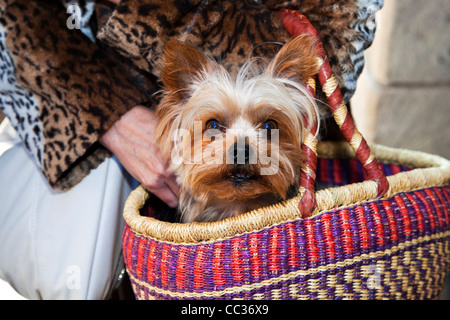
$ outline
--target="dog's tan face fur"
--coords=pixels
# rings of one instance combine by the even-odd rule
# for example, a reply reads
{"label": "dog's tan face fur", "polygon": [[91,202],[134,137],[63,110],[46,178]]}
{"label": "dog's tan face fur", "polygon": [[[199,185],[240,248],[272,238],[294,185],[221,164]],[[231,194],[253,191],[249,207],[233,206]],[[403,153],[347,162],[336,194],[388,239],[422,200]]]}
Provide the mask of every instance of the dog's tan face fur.
{"label": "dog's tan face fur", "polygon": [[299,168],[302,162],[302,132],[305,121],[311,123],[312,117],[318,114],[317,106],[304,87],[305,81],[317,73],[316,60],[309,37],[298,37],[285,44],[263,71],[257,69],[251,61],[245,64],[237,75],[233,77],[217,63],[189,44],[173,41],[168,43],[163,61],[161,76],[164,88],[163,98],[157,109],[158,123],[156,140],[165,158],[172,163],[168,169],[175,174],[180,185],[179,206],[183,222],[202,221],[214,221],[239,214],[280,201],[294,195],[298,188]]}

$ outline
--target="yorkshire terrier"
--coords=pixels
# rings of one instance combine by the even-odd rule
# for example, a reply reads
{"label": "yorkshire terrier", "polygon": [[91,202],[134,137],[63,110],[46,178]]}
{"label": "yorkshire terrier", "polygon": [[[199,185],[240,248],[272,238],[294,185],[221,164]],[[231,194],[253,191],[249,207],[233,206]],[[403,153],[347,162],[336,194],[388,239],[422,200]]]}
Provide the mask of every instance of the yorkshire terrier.
{"label": "yorkshire terrier", "polygon": [[302,151],[302,132],[306,124],[311,124],[314,117],[319,117],[318,105],[305,88],[305,82],[318,72],[317,61],[310,38],[300,35],[284,44],[271,61],[265,64],[254,58],[245,63],[236,75],[231,75],[224,67],[190,44],[172,40],[168,43],[162,60],[161,77],[163,88],[161,101],[156,112],[158,119],[156,141],[163,155],[170,163],[169,171],[174,173],[180,186],[178,211],[182,222],[205,221],[215,221],[276,203],[297,195],[300,167],[304,158]]}

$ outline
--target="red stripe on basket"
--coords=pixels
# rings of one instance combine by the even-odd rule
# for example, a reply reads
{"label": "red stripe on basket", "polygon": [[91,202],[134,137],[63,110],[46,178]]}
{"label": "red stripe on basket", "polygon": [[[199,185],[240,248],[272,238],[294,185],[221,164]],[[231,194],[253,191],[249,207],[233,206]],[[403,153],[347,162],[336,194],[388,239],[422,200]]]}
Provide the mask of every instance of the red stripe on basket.
{"label": "red stripe on basket", "polygon": [[350,183],[355,183],[359,182],[359,174],[358,161],[355,159],[351,159],[349,160],[350,178]]}
{"label": "red stripe on basket", "polygon": [[138,242],[138,248],[137,252],[138,252],[137,258],[137,262],[136,273],[139,279],[140,277],[140,280],[143,276],[143,266],[145,265],[144,260],[144,254],[147,243],[146,239],[142,237],[139,237]]}
{"label": "red stripe on basket", "polygon": [[450,222],[449,213],[449,209],[450,199],[447,190],[449,187],[444,188],[446,189],[442,189],[436,188],[434,189],[439,198],[441,202],[441,203],[436,205],[437,208],[442,208],[443,210],[443,214],[446,226],[447,224],[448,226]]}
{"label": "red stripe on basket", "polygon": [[334,182],[338,184],[342,184],[342,173],[343,171],[341,167],[341,163],[340,159],[334,159],[333,163],[334,177]]}
{"label": "red stripe on basket", "polygon": [[331,219],[332,221],[332,216],[330,213],[326,213],[321,216],[323,234],[325,238],[326,250],[326,254],[328,258],[333,259],[336,257],[336,244],[333,235]]}
{"label": "red stripe on basket", "polygon": [[430,227],[433,229],[437,228],[436,227],[436,224],[435,217],[429,203],[430,200],[427,200],[420,191],[415,193],[420,200],[426,208],[426,212],[428,215],[428,219],[430,223]]}
{"label": "red stripe on basket", "polygon": [[320,163],[320,168],[321,166],[320,173],[320,181],[325,182],[329,182],[328,175],[327,176],[328,170],[328,163],[327,159],[323,158],[321,158],[319,159]]}
{"label": "red stripe on basket", "polygon": [[355,206],[355,210],[357,221],[357,223],[359,227],[360,233],[359,232],[360,242],[362,248],[367,249],[370,247],[370,235],[369,231],[367,227],[367,222],[365,218],[364,208],[361,206],[357,206],[356,208]]}
{"label": "red stripe on basket", "polygon": [[304,225],[305,223],[306,231],[307,242],[308,256],[308,261],[315,263],[315,262],[319,261],[319,253],[318,244],[316,240],[315,233],[315,220],[305,220]]}
{"label": "red stripe on basket", "polygon": [[147,216],[149,217],[153,217],[154,215],[154,211],[153,207],[149,206],[147,206]]}
{"label": "red stripe on basket", "polygon": [[396,165],[390,164],[389,167],[390,167],[391,173],[392,175],[402,172],[402,171],[401,167]]}
{"label": "red stripe on basket", "polygon": [[193,284],[194,288],[202,288],[206,285],[204,280],[205,270],[204,265],[205,267],[205,262],[207,261],[206,254],[206,247],[201,245],[197,247],[197,253],[196,257],[194,261],[194,282]]}
{"label": "red stripe on basket", "polygon": [[339,219],[340,221],[341,232],[342,236],[343,250],[345,254],[352,254],[354,250],[353,244],[353,240],[351,227],[349,223],[350,219],[350,215],[348,210],[344,209],[340,211]]}
{"label": "red stripe on basket", "polygon": [[126,250],[128,259],[127,262],[128,266],[133,266],[132,259],[132,249],[135,237],[134,231],[133,233],[131,230],[131,228],[128,237],[127,246]]}
{"label": "red stripe on basket", "polygon": [[[449,209],[450,205],[450,187],[447,186],[447,187],[442,188],[443,198],[443,203],[444,209],[446,213],[446,217],[447,225],[450,221],[450,213]],[[444,196],[446,200],[444,202]]]}
{"label": "red stripe on basket", "polygon": [[168,268],[171,245],[163,243],[162,247],[160,260],[161,278],[161,284],[165,286],[168,286],[169,282],[168,280],[168,276],[169,268]]}
{"label": "red stripe on basket", "polygon": [[232,273],[234,281],[239,282],[243,281],[244,272],[240,255],[241,247],[241,243],[239,238],[235,238],[231,239],[231,254],[232,262],[231,260]]}
{"label": "red stripe on basket", "polygon": [[287,236],[287,240],[289,245],[288,250],[289,259],[288,262],[289,267],[296,268],[299,264],[299,254],[297,245],[297,241],[298,241],[294,223],[288,223],[286,226]]}
{"label": "red stripe on basket", "polygon": [[190,251],[189,247],[184,246],[180,246],[179,248],[178,246],[178,256],[176,273],[176,277],[175,282],[177,287],[180,288],[185,288],[186,286],[186,275],[188,271],[187,269],[187,265],[189,260],[190,255],[189,252]]}
{"label": "red stripe on basket", "polygon": [[260,234],[258,233],[253,233],[249,235],[249,250],[250,254],[251,272],[252,277],[256,278],[257,281],[259,279],[258,278],[262,276],[262,263],[259,252],[261,248],[260,247]]}
{"label": "red stripe on basket", "polygon": [[444,187],[443,186],[442,191],[446,199],[447,200],[443,203],[450,204],[450,186],[446,186],[448,187]]}
{"label": "red stripe on basket", "polygon": [[128,263],[130,262],[129,256],[130,256],[129,248],[128,250],[129,242],[129,237],[130,229],[128,225],[125,225],[124,230],[122,236],[122,247],[124,258],[125,263],[129,266],[132,266]]}
{"label": "red stripe on basket", "polygon": [[434,193],[430,190],[432,189],[426,189],[424,190],[427,196],[428,201],[431,201],[435,209],[435,211],[437,215],[439,226],[441,227],[444,225],[445,221],[445,214],[440,210],[440,206],[436,198],[437,194]]}
{"label": "red stripe on basket", "polygon": [[408,210],[401,196],[397,195],[394,198],[397,204],[400,211],[402,224],[403,226],[403,233],[407,236],[411,236],[412,232],[411,223]]}
{"label": "red stripe on basket", "polygon": [[281,227],[278,226],[273,228],[269,229],[269,240],[268,244],[269,248],[269,272],[272,274],[278,274],[280,262],[279,261],[280,242],[280,237]]}
{"label": "red stripe on basket", "polygon": [[155,270],[155,262],[157,258],[156,255],[156,250],[158,246],[158,242],[154,241],[150,241],[149,244],[148,254],[147,265],[147,280],[151,283],[153,283],[155,279],[155,274],[158,270]]}
{"label": "red stripe on basket", "polygon": [[393,204],[389,201],[385,200],[386,201],[382,201],[383,206],[385,210],[389,226],[390,234],[390,240],[393,242],[398,241],[398,232],[396,223],[394,213],[391,206]]}
{"label": "red stripe on basket", "polygon": [[412,205],[414,209],[417,222],[417,227],[419,231],[423,232],[424,230],[424,222],[423,213],[421,209],[420,209],[416,200],[411,194],[408,193],[406,194],[408,199]]}
{"label": "red stripe on basket", "polygon": [[222,260],[224,259],[223,256],[225,244],[222,242],[217,242],[219,243],[214,243],[213,256],[213,272],[214,282],[217,287],[222,288],[226,283],[226,281],[224,273],[224,266]]}
{"label": "red stripe on basket", "polygon": [[376,234],[376,241],[378,246],[384,246],[385,244],[385,235],[382,221],[380,211],[377,204],[375,202],[371,202],[370,205],[372,212],[372,216],[374,223]]}

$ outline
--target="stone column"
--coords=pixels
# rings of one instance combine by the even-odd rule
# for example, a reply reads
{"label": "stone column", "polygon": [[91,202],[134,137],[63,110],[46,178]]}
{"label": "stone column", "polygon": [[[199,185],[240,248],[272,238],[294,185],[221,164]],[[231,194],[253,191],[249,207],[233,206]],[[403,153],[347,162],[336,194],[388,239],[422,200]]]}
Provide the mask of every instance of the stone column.
{"label": "stone column", "polygon": [[366,53],[366,66],[358,82],[357,90],[352,101],[352,111],[357,125],[368,141],[390,146],[418,150],[440,155],[450,159],[450,0],[425,1],[421,0],[386,0],[384,8],[377,14],[377,31],[373,45]]}

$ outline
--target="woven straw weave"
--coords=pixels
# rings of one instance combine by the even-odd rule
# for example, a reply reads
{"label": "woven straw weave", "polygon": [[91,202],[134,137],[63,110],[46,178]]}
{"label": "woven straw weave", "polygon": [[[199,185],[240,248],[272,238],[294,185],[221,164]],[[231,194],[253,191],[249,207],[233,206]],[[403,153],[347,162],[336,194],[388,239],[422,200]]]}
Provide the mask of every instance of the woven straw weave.
{"label": "woven straw weave", "polygon": [[124,215],[127,225],[123,234],[123,245],[125,262],[137,299],[434,299],[438,297],[450,264],[450,162],[439,157],[423,153],[389,148],[375,145],[371,147],[389,181],[390,188],[383,198],[377,199],[377,184],[373,181],[364,181],[362,167],[354,158],[354,153],[348,145],[340,143],[321,143],[318,147],[317,183],[328,187],[316,193],[317,208],[309,219],[300,219],[298,211],[298,197],[276,205],[213,223],[197,223],[181,224],[164,222],[139,215],[149,196],[144,189],[138,188],[130,196],[125,206]]}

